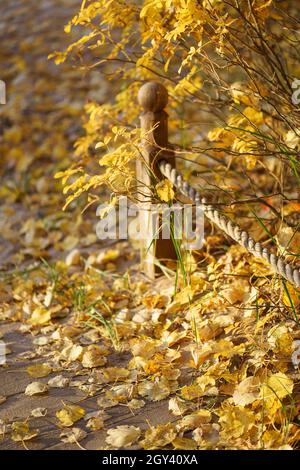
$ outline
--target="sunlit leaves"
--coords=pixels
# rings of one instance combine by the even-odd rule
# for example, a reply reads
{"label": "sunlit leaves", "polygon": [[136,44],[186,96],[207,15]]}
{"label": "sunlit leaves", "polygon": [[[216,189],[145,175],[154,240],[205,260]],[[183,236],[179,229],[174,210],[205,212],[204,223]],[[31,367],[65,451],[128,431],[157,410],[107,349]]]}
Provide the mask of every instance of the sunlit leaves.
{"label": "sunlit leaves", "polygon": [[51,366],[48,365],[50,364],[35,364],[37,365],[29,366],[27,367],[27,371],[29,375],[35,378],[39,378],[48,376],[51,372],[52,370]]}
{"label": "sunlit leaves", "polygon": [[84,430],[79,428],[74,427],[69,429],[65,429],[60,435],[62,442],[69,443],[77,443],[85,438],[87,434]]}
{"label": "sunlit leaves", "polygon": [[290,356],[292,351],[292,347],[293,339],[286,326],[284,325],[276,325],[268,331],[268,342],[273,350],[278,353],[283,354]]}
{"label": "sunlit leaves", "polygon": [[107,435],[106,442],[112,446],[112,448],[124,448],[131,445],[139,439],[141,432],[139,428],[133,426],[121,425],[116,428],[108,430]]}
{"label": "sunlit leaves", "polygon": [[106,363],[106,356],[108,352],[106,349],[96,345],[91,345],[84,351],[82,359],[82,363],[83,367],[90,368],[102,366]]}
{"label": "sunlit leaves", "polygon": [[164,179],[156,185],[156,191],[158,196],[161,201],[165,202],[169,202],[173,200],[175,195],[173,188],[173,184],[168,180]]}
{"label": "sunlit leaves", "polygon": [[31,396],[34,395],[38,395],[46,393],[48,391],[48,387],[47,384],[40,382],[32,382],[26,387],[25,391],[25,395]]}
{"label": "sunlit leaves", "polygon": [[[236,9],[220,1],[151,0],[142,2],[128,1],[87,1],[65,28],[67,41],[71,41],[71,33],[79,32],[72,45],[54,56],[58,64],[71,55],[85,68],[83,99],[71,97],[71,105],[60,101],[36,60],[39,78],[24,81],[26,54],[11,54],[13,62],[7,75],[17,77],[12,84],[12,100],[18,84],[22,84],[22,100],[4,110],[5,123],[0,145],[9,166],[9,181],[1,190],[1,197],[7,200],[2,236],[19,248],[9,258],[9,270],[1,278],[1,319],[17,319],[21,334],[28,334],[34,346],[17,357],[35,361],[21,369],[36,380],[25,389],[22,398],[33,404],[28,419],[16,424],[0,422],[0,434],[12,431],[11,438],[21,444],[37,435],[31,420],[47,418],[58,427],[67,427],[60,435],[61,442],[78,445],[88,432],[73,425],[83,417],[90,434],[103,435],[104,444],[119,449],[140,445],[146,449],[271,448],[289,448],[299,441],[297,426],[297,369],[299,360],[297,323],[299,292],[288,283],[280,283],[267,263],[261,262],[218,232],[208,232],[202,249],[182,257],[188,275],[187,284],[178,271],[174,285],[174,271],[150,284],[131,264],[136,252],[125,244],[98,249],[92,227],[95,218],[77,213],[75,200],[89,194],[88,204],[95,202],[106,185],[115,192],[109,207],[98,213],[104,218],[110,207],[116,207],[119,193],[133,194],[136,185],[134,166],[136,159],[141,159],[141,139],[148,140],[137,127],[141,111],[137,103],[137,92],[142,83],[149,79],[162,81],[169,91],[168,107],[170,138],[180,167],[186,158],[195,160],[198,165],[186,164],[184,175],[204,192],[209,189],[225,204],[221,206],[233,220],[241,221],[252,234],[256,225],[249,213],[248,197],[262,196],[256,206],[260,219],[269,222],[280,252],[285,255],[298,254],[299,242],[293,226],[286,219],[299,213],[293,186],[288,201],[282,201],[281,184],[289,158],[296,160],[299,144],[299,123],[291,121],[290,79],[285,79],[280,68],[269,74],[270,64],[276,62],[276,49],[270,41],[272,60],[257,69],[259,62],[252,53],[260,42],[260,30],[268,47],[270,36],[268,26],[274,20],[272,32],[293,76],[298,70],[283,39],[280,4],[274,13],[271,1],[257,1],[250,12],[247,1],[238,5],[247,20],[247,27]],[[51,175],[55,173],[71,206],[69,215],[59,213],[60,200],[51,190]],[[171,203],[175,195],[173,186],[164,180],[150,189],[162,202]],[[130,425],[113,428],[107,419],[124,412],[141,420],[141,429]],[[72,60],[62,67],[72,71],[68,79],[55,83],[54,88],[64,95],[74,88],[74,69]],[[27,210],[36,209],[29,219],[15,225],[15,209],[24,198]],[[31,270],[31,258],[52,260],[53,253],[59,261],[54,268]],[[71,156],[73,142],[82,116],[81,101],[86,101],[83,133],[76,142],[74,160]],[[53,394],[66,394],[74,404],[48,406]],[[34,113],[26,97],[32,95],[32,82],[41,114]],[[86,414],[81,405],[87,399],[95,404],[96,410]],[[294,44],[298,31],[291,32],[286,19],[284,33]],[[25,51],[32,43],[39,52],[39,40],[19,41]],[[85,395],[79,407],[71,397],[73,391]],[[96,84],[96,92],[91,98],[88,79],[91,74]],[[253,236],[269,247],[264,230]],[[10,400],[0,396],[1,407],[10,406]],[[160,415],[161,425],[152,420],[152,412]],[[254,40],[247,34],[259,25]],[[26,120],[21,122],[20,107],[26,111]],[[289,14],[291,1],[283,4]],[[10,268],[21,264],[22,272]],[[17,183],[11,184],[12,169]],[[43,381],[52,371],[56,375]],[[32,147],[28,135],[34,136]]]}
{"label": "sunlit leaves", "polygon": [[253,377],[248,377],[239,383],[236,388],[233,395],[233,400],[236,405],[245,406],[250,404],[259,399],[260,393],[260,382],[259,378],[252,376]]}
{"label": "sunlit leaves", "polygon": [[171,392],[170,384],[166,378],[160,378],[162,379],[157,379],[153,381],[146,381],[141,383],[138,387],[138,391],[141,396],[149,399],[152,401],[159,401],[169,396]]}
{"label": "sunlit leaves", "polygon": [[173,424],[170,423],[166,424],[160,425],[156,427],[150,427],[145,433],[144,440],[140,443],[142,447],[147,450],[158,449],[164,447],[170,443],[175,440],[177,433],[175,429]]}
{"label": "sunlit leaves", "polygon": [[218,412],[220,417],[219,422],[221,426],[221,435],[226,439],[230,439],[239,438],[248,434],[255,424],[255,413],[252,411],[242,407],[237,406],[235,407],[228,407],[224,406],[224,409]]}
{"label": "sunlit leaves", "polygon": [[85,414],[85,410],[81,407],[76,405],[65,405],[64,408],[56,412],[56,416],[61,424],[63,426],[68,427],[73,426],[73,424],[83,418]]}
{"label": "sunlit leaves", "polygon": [[264,401],[265,406],[268,411],[270,415],[274,415],[276,411],[283,407],[283,399],[291,395],[294,386],[293,381],[282,372],[278,372],[269,376],[266,381],[263,385],[261,389],[261,397]]}
{"label": "sunlit leaves", "polygon": [[38,435],[38,431],[36,430],[31,430],[28,422],[24,421],[17,421],[12,423],[12,433],[11,437],[13,441],[19,442],[31,440],[32,439]]}

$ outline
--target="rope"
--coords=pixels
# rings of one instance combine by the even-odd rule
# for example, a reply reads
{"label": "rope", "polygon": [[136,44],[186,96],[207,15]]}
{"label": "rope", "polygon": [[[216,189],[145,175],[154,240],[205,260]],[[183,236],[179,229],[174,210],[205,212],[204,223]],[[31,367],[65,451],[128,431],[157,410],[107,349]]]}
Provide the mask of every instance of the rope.
{"label": "rope", "polygon": [[298,288],[300,285],[300,271],[292,266],[291,264],[287,263],[280,257],[270,252],[267,248],[263,248],[261,243],[255,241],[246,231],[242,229],[208,203],[205,197],[201,197],[199,192],[192,187],[188,183],[184,181],[182,175],[166,161],[160,160],[158,164],[161,173],[172,182],[174,186],[192,201],[202,206],[202,210],[209,220],[211,221],[238,243],[246,248],[249,252],[255,256],[265,260],[269,263],[276,272]]}

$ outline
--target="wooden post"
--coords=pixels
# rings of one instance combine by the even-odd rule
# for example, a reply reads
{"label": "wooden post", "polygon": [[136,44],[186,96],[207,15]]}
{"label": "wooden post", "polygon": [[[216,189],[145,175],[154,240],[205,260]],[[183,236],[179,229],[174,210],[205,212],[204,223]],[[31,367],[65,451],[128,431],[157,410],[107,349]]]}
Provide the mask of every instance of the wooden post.
{"label": "wooden post", "polygon": [[151,191],[150,187],[155,183],[155,179],[161,180],[162,176],[158,168],[157,164],[160,159],[168,160],[172,166],[175,166],[175,157],[173,151],[167,150],[168,144],[168,116],[164,109],[168,101],[168,92],[164,86],[156,82],[148,82],[139,89],[138,99],[140,106],[144,109],[141,118],[141,128],[146,134],[142,142],[142,151],[143,161],[137,161],[136,173],[140,192],[138,196],[142,203],[140,214],[140,224],[145,232],[141,244],[141,260],[144,273],[152,279],[161,271],[154,263],[155,259],[159,260],[161,264],[165,264],[167,260],[176,260],[176,255],[175,250],[171,239],[162,239],[160,234],[153,244],[152,234],[155,233],[155,216],[150,212],[150,207],[153,202],[151,196]]}

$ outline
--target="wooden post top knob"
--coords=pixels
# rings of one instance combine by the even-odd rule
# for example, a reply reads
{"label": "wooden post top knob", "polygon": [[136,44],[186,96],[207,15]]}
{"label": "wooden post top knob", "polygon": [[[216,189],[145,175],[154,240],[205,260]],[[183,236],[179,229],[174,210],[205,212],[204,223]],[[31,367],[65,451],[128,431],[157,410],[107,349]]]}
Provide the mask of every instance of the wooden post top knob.
{"label": "wooden post top knob", "polygon": [[167,104],[168,100],[168,94],[167,90],[163,85],[159,83],[154,81],[150,81],[143,85],[140,89],[138,93],[138,100],[140,105],[144,110],[145,112],[149,111],[154,112],[158,112],[163,110]]}

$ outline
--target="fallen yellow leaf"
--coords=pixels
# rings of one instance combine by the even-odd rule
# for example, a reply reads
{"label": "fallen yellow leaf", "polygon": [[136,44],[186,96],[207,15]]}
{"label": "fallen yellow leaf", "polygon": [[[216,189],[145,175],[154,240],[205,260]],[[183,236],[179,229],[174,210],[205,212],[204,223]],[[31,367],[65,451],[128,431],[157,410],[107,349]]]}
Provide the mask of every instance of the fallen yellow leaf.
{"label": "fallen yellow leaf", "polygon": [[25,395],[31,396],[35,395],[42,394],[46,393],[48,390],[48,385],[44,383],[40,382],[32,382],[26,387],[25,391]]}
{"label": "fallen yellow leaf", "polygon": [[51,311],[43,307],[37,307],[33,312],[31,316],[28,321],[30,323],[34,326],[39,326],[44,325],[50,322],[51,318]]}
{"label": "fallen yellow leaf", "polygon": [[175,440],[177,434],[175,429],[171,422],[166,424],[160,425],[156,427],[150,427],[145,433],[144,440],[139,443],[144,449],[148,450],[157,449],[161,449]]}
{"label": "fallen yellow leaf", "polygon": [[26,370],[29,375],[35,378],[39,378],[48,376],[51,373],[52,369],[48,364],[36,364],[32,366],[28,366]]}
{"label": "fallen yellow leaf", "polygon": [[65,405],[64,408],[56,412],[56,416],[59,420],[62,426],[69,427],[73,425],[76,422],[83,418],[85,414],[85,410],[81,407],[76,405]]}
{"label": "fallen yellow leaf", "polygon": [[141,432],[139,428],[137,427],[125,425],[121,425],[114,429],[108,429],[107,435],[106,442],[114,448],[122,448],[127,447],[131,445],[139,439]]}
{"label": "fallen yellow leaf", "polygon": [[17,442],[30,440],[38,435],[38,431],[36,430],[30,430],[28,422],[24,421],[20,421],[12,423],[12,431],[11,438],[12,440]]}

